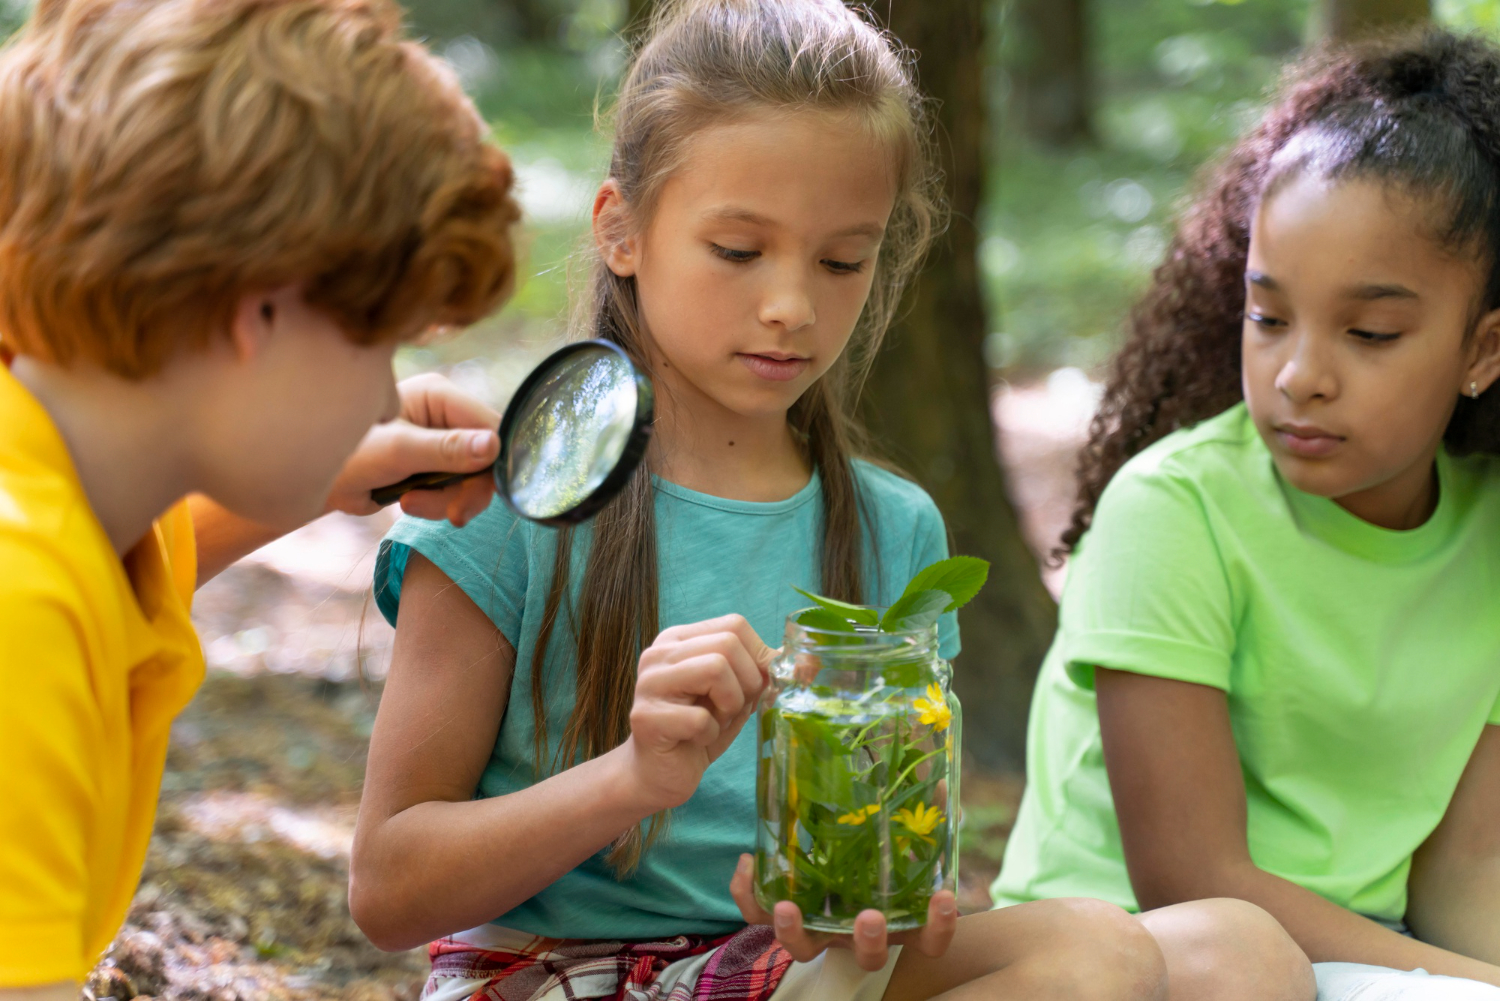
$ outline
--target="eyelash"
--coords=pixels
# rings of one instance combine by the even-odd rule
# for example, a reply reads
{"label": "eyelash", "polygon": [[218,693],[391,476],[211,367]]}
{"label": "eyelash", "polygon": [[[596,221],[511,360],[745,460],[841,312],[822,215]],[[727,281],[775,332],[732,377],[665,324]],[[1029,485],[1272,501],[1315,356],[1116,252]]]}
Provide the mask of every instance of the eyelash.
{"label": "eyelash", "polygon": [[[1382,344],[1391,342],[1400,338],[1401,334],[1397,333],[1378,333],[1351,328],[1348,332],[1363,342],[1371,344]],[[1272,329],[1276,327],[1285,325],[1282,321],[1254,312],[1247,311],[1244,315],[1246,319],[1258,325],[1263,329]]]}
{"label": "eyelash", "polygon": [[[760,251],[746,251],[727,248],[711,243],[711,250],[716,256],[733,263],[749,263],[760,256]],[[836,274],[857,274],[864,270],[865,262],[843,262],[830,259],[820,261]]]}

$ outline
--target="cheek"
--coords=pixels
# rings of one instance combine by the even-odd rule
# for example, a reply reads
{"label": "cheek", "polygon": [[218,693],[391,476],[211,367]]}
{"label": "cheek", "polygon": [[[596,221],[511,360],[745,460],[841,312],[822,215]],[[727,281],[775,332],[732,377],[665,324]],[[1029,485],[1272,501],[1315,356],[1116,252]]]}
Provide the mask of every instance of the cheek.
{"label": "cheek", "polygon": [[649,335],[658,348],[674,356],[689,357],[713,353],[714,339],[704,334],[716,331],[728,333],[742,323],[745,301],[736,281],[727,278],[713,264],[691,257],[677,262],[665,261],[658,257],[649,261],[637,275],[637,297]]}

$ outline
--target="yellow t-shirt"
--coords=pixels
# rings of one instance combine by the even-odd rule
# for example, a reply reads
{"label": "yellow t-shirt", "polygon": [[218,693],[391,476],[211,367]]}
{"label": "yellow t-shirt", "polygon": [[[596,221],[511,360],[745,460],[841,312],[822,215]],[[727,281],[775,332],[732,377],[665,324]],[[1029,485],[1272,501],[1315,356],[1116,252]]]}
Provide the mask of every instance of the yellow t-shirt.
{"label": "yellow t-shirt", "polygon": [[0,989],[83,979],[123,923],[141,873],[153,822],[171,722],[201,683],[205,663],[188,613],[197,569],[192,524],[185,503],[173,507],[122,561],[88,503],[63,440],[47,413],[11,373],[0,356]]}

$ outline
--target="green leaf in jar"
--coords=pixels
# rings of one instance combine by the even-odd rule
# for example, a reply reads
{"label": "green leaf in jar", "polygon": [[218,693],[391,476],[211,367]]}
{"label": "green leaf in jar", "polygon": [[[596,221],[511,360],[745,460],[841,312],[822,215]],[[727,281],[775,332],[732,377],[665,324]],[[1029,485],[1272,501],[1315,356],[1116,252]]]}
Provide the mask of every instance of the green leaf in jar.
{"label": "green leaf in jar", "polygon": [[850,623],[871,627],[877,626],[880,616],[878,610],[870,607],[855,605],[816,595],[797,587],[793,586],[793,590],[825,609],[841,617]]}
{"label": "green leaf in jar", "polygon": [[821,605],[804,610],[795,616],[798,624],[810,629],[824,631],[853,633],[857,625],[839,613]]}

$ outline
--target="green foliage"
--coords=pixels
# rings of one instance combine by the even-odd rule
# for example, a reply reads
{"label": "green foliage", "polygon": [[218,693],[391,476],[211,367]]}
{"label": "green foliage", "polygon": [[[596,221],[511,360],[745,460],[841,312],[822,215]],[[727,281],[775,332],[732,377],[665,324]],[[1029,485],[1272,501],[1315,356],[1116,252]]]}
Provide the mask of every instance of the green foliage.
{"label": "green foliage", "polygon": [[950,709],[937,685],[929,685],[923,700],[892,694],[883,715],[846,721],[815,712],[791,711],[772,706],[760,718],[762,758],[759,774],[762,830],[757,858],[757,891],[764,906],[789,899],[799,906],[810,926],[827,930],[848,929],[862,909],[880,908],[893,930],[923,924],[934,888],[951,878],[957,830],[948,812],[949,777],[956,760]]}
{"label": "green foliage", "polygon": [[996,5],[993,102],[993,140],[981,262],[992,305],[992,333],[985,347],[990,365],[1002,369],[1098,364],[1112,352],[1127,311],[1165,249],[1173,217],[1194,172],[1255,119],[1282,63],[1301,44],[1308,0],[1113,0],[1089,5],[1097,103],[1095,143],[1069,149],[1049,149],[1027,139],[1006,107],[1010,84],[1005,69],[1020,55],[1007,4]]}
{"label": "green foliage", "polygon": [[926,567],[911,580],[897,601],[882,613],[873,607],[849,604],[817,595],[793,586],[793,590],[816,603],[816,607],[799,613],[797,621],[802,625],[824,630],[850,632],[862,629],[875,629],[886,632],[915,631],[931,627],[943,613],[957,610],[975,597],[987,579],[990,563],[975,557],[959,556],[943,560]]}
{"label": "green foliage", "polygon": [[817,604],[824,612],[831,613],[831,616],[821,616],[819,621],[831,623],[837,618],[839,624],[826,626],[850,632],[857,626],[876,627],[880,619],[879,612],[874,608],[850,604],[816,595],[797,587],[793,586],[793,590]]}

